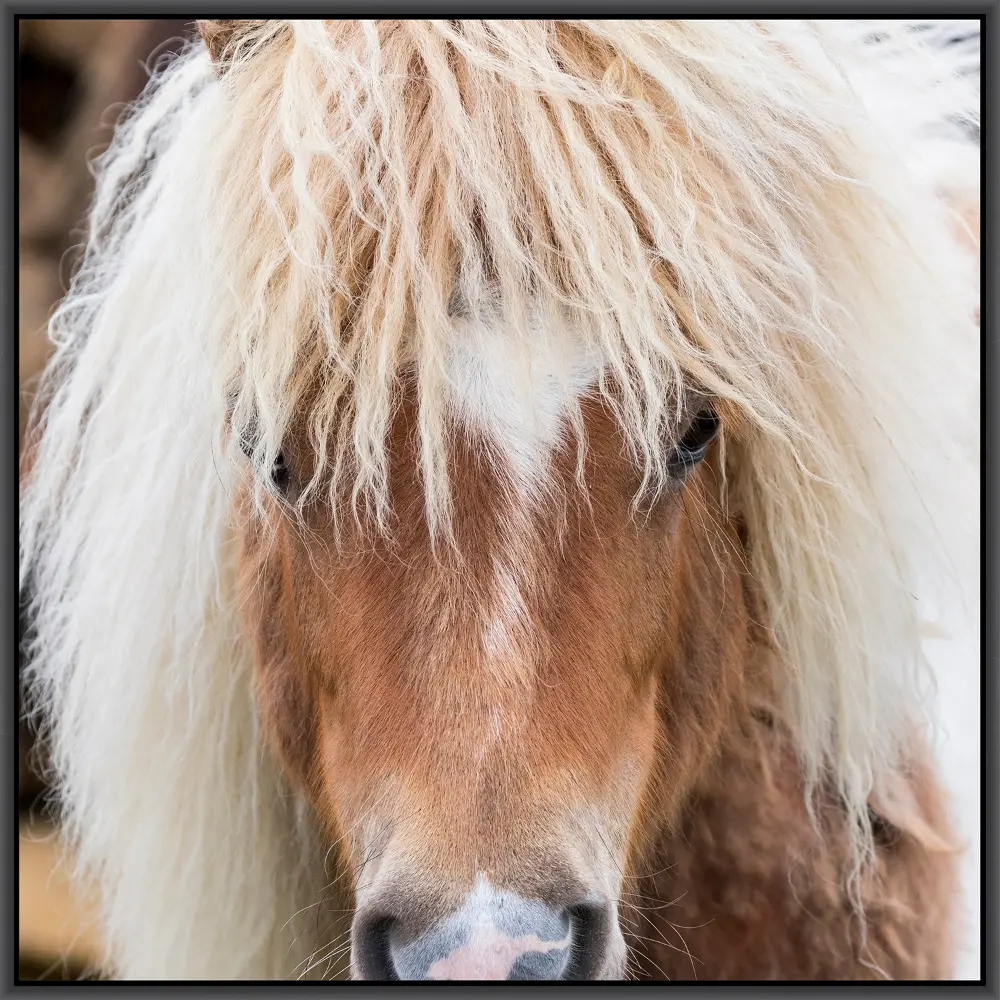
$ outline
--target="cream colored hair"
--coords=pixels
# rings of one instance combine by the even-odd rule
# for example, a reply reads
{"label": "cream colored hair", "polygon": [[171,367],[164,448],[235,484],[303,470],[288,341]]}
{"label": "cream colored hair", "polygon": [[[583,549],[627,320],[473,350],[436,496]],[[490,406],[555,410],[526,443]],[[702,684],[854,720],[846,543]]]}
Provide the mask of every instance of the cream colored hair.
{"label": "cream colored hair", "polygon": [[123,977],[273,977],[294,975],[334,931],[317,906],[327,881],[316,835],[262,746],[253,703],[250,656],[235,605],[232,496],[241,461],[232,437],[248,439],[261,491],[290,422],[304,413],[321,464],[307,492],[329,488],[339,514],[390,526],[386,435],[404,371],[415,373],[427,517],[438,538],[447,541],[451,500],[445,458],[450,429],[444,370],[455,314],[505,316],[528,364],[547,328],[573,329],[601,359],[600,380],[651,488],[666,481],[664,442],[677,418],[678,387],[713,393],[723,413],[727,503],[747,524],[749,568],[761,587],[781,661],[776,682],[811,781],[827,775],[839,787],[857,827],[859,861],[868,845],[865,801],[879,773],[894,766],[922,695],[918,619],[928,580],[954,587],[978,534],[977,467],[960,443],[975,442],[978,370],[976,259],[959,242],[943,190],[979,198],[975,146],[956,122],[977,116],[979,96],[896,24],[649,21],[241,21],[219,42],[219,73],[199,42],[154,80],[100,162],[85,262],[50,326],[56,345],[36,461],[22,500],[22,578],[31,572],[37,633],[32,672],[49,731],[67,827],[85,876],[98,886],[111,966]]}

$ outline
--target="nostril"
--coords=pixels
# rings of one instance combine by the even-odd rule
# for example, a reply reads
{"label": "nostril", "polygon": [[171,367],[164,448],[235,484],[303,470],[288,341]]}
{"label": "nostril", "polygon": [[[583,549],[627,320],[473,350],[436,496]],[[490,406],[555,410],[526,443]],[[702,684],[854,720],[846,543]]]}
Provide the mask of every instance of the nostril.
{"label": "nostril", "polygon": [[594,979],[603,965],[610,935],[610,915],[608,907],[604,906],[581,904],[567,909],[566,913],[570,921],[571,939],[571,954],[561,978],[575,980]]}
{"label": "nostril", "polygon": [[361,979],[370,980],[393,981],[399,978],[392,960],[390,942],[390,932],[395,920],[390,917],[375,917],[364,920],[360,926],[356,926],[354,938],[355,952],[355,963]]}

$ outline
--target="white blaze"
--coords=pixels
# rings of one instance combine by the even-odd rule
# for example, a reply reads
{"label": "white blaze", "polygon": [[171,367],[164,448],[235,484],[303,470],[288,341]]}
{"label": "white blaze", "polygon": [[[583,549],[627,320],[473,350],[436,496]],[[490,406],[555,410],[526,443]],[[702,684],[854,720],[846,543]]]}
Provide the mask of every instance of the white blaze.
{"label": "white blaze", "polygon": [[[534,324],[524,335],[495,319],[480,317],[474,320],[457,316],[446,365],[450,407],[459,424],[486,439],[493,449],[502,482],[510,482],[501,501],[506,503],[500,544],[493,554],[493,580],[482,610],[480,639],[485,665],[504,676],[514,676],[532,660],[535,650],[529,600],[538,584],[536,551],[544,540],[537,538],[532,522],[532,507],[542,501],[554,454],[581,399],[598,378],[599,356],[578,331]],[[492,732],[486,733],[482,753],[500,737],[498,721],[505,715],[499,708],[493,712]]]}

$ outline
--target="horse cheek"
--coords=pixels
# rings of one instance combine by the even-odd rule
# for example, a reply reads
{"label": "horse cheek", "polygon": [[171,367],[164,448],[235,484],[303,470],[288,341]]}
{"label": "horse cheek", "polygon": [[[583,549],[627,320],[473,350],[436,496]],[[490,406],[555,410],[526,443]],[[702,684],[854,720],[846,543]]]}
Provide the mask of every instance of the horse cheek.
{"label": "horse cheek", "polygon": [[266,736],[290,780],[303,791],[310,790],[316,778],[314,764],[317,739],[316,702],[307,678],[289,665],[273,661],[257,673],[257,699]]}

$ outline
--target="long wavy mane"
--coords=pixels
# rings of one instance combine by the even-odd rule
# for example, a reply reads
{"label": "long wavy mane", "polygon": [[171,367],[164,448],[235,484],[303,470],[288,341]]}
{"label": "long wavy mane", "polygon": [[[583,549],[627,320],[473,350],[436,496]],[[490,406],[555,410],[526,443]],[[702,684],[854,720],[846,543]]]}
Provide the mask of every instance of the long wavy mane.
{"label": "long wavy mane", "polygon": [[976,118],[979,98],[900,26],[728,21],[245,21],[211,59],[200,42],[157,75],[101,160],[84,264],[50,326],[58,351],[48,378],[35,462],[22,498],[22,581],[30,574],[34,600],[33,681],[49,732],[67,826],[84,875],[100,886],[111,967],[129,976],[268,977],[295,975],[327,930],[316,904],[330,879],[315,831],[260,742],[249,658],[234,602],[233,497],[238,469],[234,439],[249,443],[256,468],[270,468],[291,420],[304,415],[320,461],[305,498],[328,486],[339,514],[391,532],[386,433],[405,376],[417,382],[421,466],[429,525],[447,545],[452,501],[444,455],[452,427],[442,384],[462,316],[514,330],[525,365],[567,328],[601,364],[597,391],[614,411],[650,487],[665,479],[663,437],[673,429],[681,387],[713,394],[724,417],[725,501],[742,526],[778,654],[776,692],[794,728],[807,777],[835,781],[857,825],[859,862],[868,846],[866,798],[921,712],[920,603],[964,576],[976,537],[977,263],[955,234],[959,221],[940,191],[978,198],[977,154],[960,125]]}

